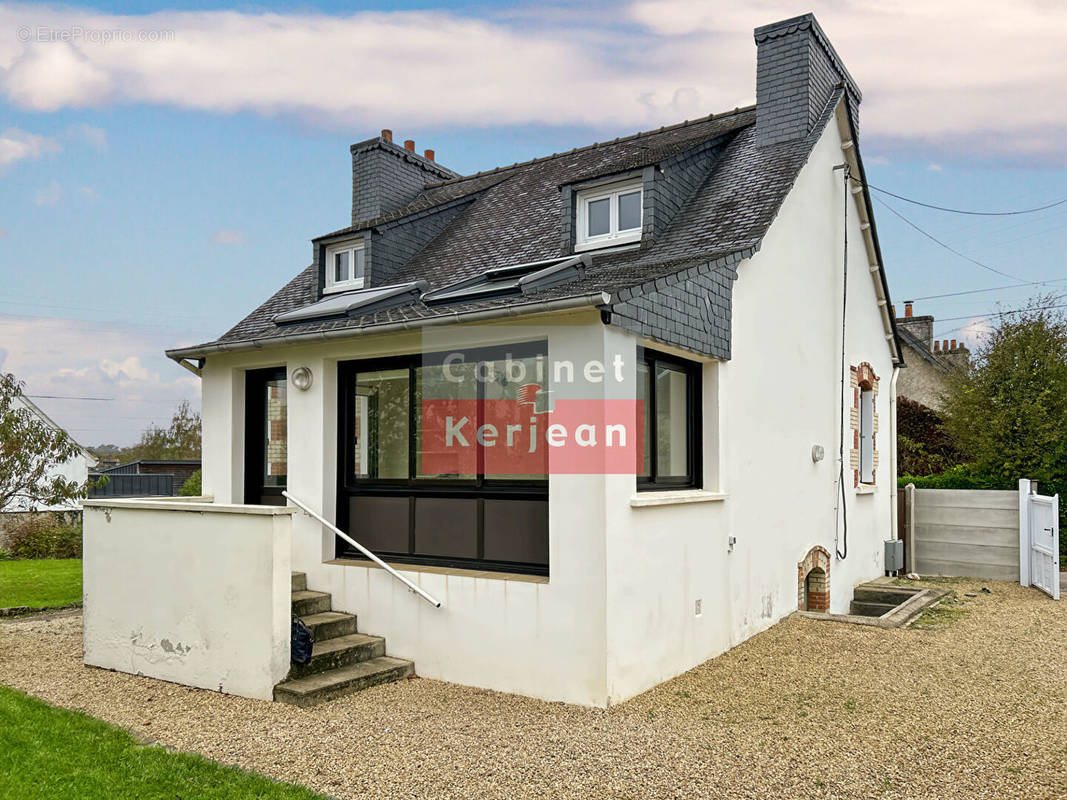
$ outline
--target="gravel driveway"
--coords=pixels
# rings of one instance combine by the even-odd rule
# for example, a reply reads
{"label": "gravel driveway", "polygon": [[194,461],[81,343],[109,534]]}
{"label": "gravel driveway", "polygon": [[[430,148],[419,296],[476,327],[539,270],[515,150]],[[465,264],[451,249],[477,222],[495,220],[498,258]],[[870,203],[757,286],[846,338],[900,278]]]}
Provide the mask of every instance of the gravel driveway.
{"label": "gravel driveway", "polygon": [[82,666],[79,616],[0,623],[0,681],[61,706],[82,710],[163,744],[302,784],[334,797],[369,798],[949,798],[1067,798],[1067,602],[1056,603],[1036,591],[1003,582],[952,583],[964,613],[943,615],[928,629],[889,630],[791,618],[722,656],[623,705],[604,711],[554,704],[422,679],[378,687],[311,710],[247,700]]}

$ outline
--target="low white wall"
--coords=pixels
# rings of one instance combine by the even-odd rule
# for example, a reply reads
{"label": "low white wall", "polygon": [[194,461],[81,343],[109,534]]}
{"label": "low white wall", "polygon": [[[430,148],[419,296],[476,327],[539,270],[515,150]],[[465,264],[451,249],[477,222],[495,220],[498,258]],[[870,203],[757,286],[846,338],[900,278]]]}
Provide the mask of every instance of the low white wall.
{"label": "low white wall", "polygon": [[252,698],[271,699],[274,685],[284,679],[290,664],[291,508],[222,505],[172,500],[96,500],[84,502],[83,592],[84,596],[84,660],[87,664]]}
{"label": "low white wall", "polygon": [[954,490],[916,489],[912,494],[914,505],[911,517],[913,521],[912,541],[914,549],[913,569],[922,575],[962,576],[1019,581],[1019,494],[1009,490]]}

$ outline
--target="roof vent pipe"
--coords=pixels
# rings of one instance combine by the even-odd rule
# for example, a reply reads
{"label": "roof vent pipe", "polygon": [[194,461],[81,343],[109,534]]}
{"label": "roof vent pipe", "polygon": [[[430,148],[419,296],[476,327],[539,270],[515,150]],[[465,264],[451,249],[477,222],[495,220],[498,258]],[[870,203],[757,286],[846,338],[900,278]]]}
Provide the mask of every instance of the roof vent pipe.
{"label": "roof vent pipe", "polygon": [[426,149],[424,152],[424,156],[427,160],[431,161],[435,161],[435,151],[432,149]]}
{"label": "roof vent pipe", "polygon": [[404,145],[405,149],[413,153],[415,152],[415,144],[414,140],[405,140]]}

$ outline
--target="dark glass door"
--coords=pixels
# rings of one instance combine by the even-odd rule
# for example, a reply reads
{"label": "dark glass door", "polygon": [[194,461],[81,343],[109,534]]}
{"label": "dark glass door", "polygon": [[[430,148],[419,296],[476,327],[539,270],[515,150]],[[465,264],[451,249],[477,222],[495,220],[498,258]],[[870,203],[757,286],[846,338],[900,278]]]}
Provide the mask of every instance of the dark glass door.
{"label": "dark glass door", "polygon": [[246,419],[245,440],[246,452],[245,475],[245,504],[286,505],[281,493],[287,486],[287,385],[285,368],[274,368],[246,372]]}

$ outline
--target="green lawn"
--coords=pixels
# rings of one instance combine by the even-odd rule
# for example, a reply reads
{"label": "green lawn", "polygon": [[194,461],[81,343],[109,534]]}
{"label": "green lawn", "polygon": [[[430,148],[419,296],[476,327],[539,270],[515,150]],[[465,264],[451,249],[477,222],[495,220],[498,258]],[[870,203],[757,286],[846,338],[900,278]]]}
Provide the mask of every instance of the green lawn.
{"label": "green lawn", "polygon": [[254,798],[258,800],[321,800],[321,796],[299,787],[278,783],[267,778],[212,762],[195,755],[167,752],[163,747],[140,745],[126,731],[80,713],[56,708],[0,685],[0,795],[7,800],[151,800],[155,798],[171,800]]}
{"label": "green lawn", "polygon": [[35,607],[48,607],[63,606],[82,600],[82,559],[42,559],[38,560],[0,560],[0,608],[24,606]]}

